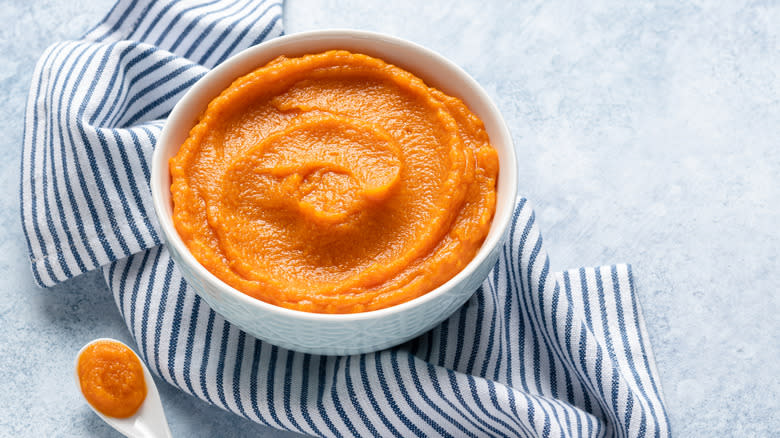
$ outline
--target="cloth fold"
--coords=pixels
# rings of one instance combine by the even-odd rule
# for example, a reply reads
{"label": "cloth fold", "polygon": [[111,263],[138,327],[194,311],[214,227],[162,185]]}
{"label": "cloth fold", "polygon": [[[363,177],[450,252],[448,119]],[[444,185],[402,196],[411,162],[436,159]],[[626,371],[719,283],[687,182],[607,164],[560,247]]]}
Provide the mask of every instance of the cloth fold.
{"label": "cloth fold", "polygon": [[636,293],[632,271],[627,264],[552,273],[531,206],[524,198],[518,201],[510,234],[497,265],[468,303],[435,329],[401,346],[371,354],[337,357],[312,356],[285,350],[248,336],[212,311],[186,284],[161,241],[151,203],[148,181],[151,153],[165,117],[185,91],[210,68],[236,52],[282,33],[281,6],[279,2],[238,0],[180,1],[120,0],[102,22],[79,40],[55,44],[45,52],[35,69],[26,113],[20,193],[22,219],[36,281],[46,287],[99,266],[144,360],[159,377],[190,394],[261,424],[320,436],[668,436],[670,432],[659,381]]}

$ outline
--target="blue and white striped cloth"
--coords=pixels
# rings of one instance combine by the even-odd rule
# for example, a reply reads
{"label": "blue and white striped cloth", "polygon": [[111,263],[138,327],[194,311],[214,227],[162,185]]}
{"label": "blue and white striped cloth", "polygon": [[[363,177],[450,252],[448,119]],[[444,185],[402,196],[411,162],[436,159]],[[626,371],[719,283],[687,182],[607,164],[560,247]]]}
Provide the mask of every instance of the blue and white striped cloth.
{"label": "blue and white striped cloth", "polygon": [[155,374],[184,391],[254,421],[282,429],[320,436],[670,436],[669,426],[653,355],[640,311],[630,266],[620,265],[552,273],[531,208],[524,199],[518,202],[508,243],[493,272],[465,307],[434,330],[402,346],[371,354],[343,357],[322,357],[291,352],[257,340],[234,327],[214,312],[187,286],[160,239],[148,185],[150,156],[166,115],[185,91],[205,72],[231,54],[282,33],[280,2],[243,0],[173,1],[121,0],[100,24],[79,40],[57,43],[45,52],[35,70],[26,112],[21,179],[21,213],[35,279],[45,287],[100,267],[142,356]]}

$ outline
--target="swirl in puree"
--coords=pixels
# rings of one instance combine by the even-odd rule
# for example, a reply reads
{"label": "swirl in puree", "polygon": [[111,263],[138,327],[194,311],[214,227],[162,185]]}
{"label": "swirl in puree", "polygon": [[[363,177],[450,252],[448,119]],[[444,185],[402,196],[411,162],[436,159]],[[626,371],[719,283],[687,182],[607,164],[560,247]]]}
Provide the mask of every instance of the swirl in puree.
{"label": "swirl in puree", "polygon": [[474,257],[488,232],[494,214],[498,159],[481,121],[459,100],[428,86],[411,73],[374,57],[342,51],[332,51],[295,58],[281,57],[238,79],[211,102],[175,157],[170,160],[174,226],[194,257],[218,278],[243,293],[278,306],[316,313],[353,313],[386,308],[421,296],[450,279]]}

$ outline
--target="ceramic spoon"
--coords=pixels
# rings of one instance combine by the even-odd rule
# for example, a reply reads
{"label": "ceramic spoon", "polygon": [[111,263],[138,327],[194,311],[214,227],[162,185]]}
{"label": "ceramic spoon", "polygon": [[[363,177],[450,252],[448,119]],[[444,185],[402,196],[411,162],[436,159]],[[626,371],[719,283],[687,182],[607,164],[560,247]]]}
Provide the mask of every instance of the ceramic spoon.
{"label": "ceramic spoon", "polygon": [[[146,396],[141,406],[135,414],[127,418],[118,418],[107,416],[96,410],[91,404],[87,403],[96,414],[115,429],[124,435],[131,438],[171,438],[171,434],[162,406],[158,391],[151,375],[143,361],[139,359],[142,367],[147,390]],[[74,368],[75,378],[79,393],[83,395],[81,391],[80,379],[78,373],[78,360],[81,354],[88,346],[100,341],[109,341],[119,343],[127,347],[124,343],[110,338],[101,338],[92,341],[84,346],[78,353],[76,357],[76,364]],[[137,355],[131,348],[132,353]]]}

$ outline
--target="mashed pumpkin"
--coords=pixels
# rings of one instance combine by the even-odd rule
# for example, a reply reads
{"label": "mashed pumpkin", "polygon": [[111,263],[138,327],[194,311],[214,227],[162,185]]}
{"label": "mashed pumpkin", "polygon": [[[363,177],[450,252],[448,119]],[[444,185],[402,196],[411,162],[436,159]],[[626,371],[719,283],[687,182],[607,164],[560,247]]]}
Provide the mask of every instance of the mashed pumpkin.
{"label": "mashed pumpkin", "polygon": [[107,340],[101,340],[90,345],[80,354],[77,363],[77,371],[79,378],[80,387],[87,401],[98,411],[108,416],[118,418],[126,418],[135,414],[142,404],[147,394],[147,390],[142,366],[138,358],[129,348],[118,342]]}
{"label": "mashed pumpkin", "polygon": [[425,294],[450,279],[474,257],[489,230],[494,211],[498,160],[481,121],[458,99],[425,85],[419,77],[379,59],[343,51],[331,51],[297,58],[281,57],[237,80],[212,101],[175,157],[170,160],[174,225],[196,259],[222,281],[252,297],[287,308],[320,313],[354,313],[393,306]]}

